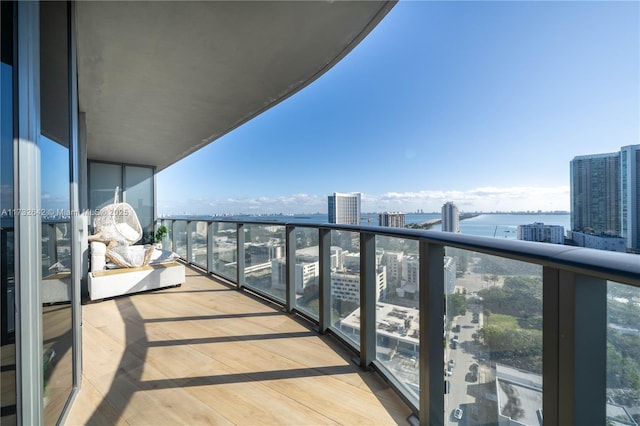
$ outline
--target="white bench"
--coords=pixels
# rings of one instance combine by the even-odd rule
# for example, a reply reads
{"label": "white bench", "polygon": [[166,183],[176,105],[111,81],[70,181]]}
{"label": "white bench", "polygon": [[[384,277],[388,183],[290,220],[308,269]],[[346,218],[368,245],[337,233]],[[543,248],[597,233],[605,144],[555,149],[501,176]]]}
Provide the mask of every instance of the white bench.
{"label": "white bench", "polygon": [[89,295],[91,300],[96,300],[156,289],[180,285],[184,283],[186,275],[184,265],[177,262],[171,262],[132,268],[126,268],[95,271],[88,274],[88,285]]}

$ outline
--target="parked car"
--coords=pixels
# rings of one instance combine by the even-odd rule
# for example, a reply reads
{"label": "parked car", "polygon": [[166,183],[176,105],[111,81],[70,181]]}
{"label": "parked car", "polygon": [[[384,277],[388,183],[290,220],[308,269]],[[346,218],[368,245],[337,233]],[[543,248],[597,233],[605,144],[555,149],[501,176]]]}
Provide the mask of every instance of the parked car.
{"label": "parked car", "polygon": [[452,359],[448,361],[448,366],[452,368],[455,367],[455,361]]}
{"label": "parked car", "polygon": [[455,408],[453,412],[453,416],[454,418],[459,420],[462,419],[463,414],[463,410],[459,408]]}

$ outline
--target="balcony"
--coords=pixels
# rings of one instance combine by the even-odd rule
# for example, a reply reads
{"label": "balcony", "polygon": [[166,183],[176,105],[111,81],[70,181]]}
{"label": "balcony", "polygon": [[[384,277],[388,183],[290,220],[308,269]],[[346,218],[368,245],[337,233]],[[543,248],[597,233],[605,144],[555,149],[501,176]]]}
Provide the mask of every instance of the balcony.
{"label": "balcony", "polygon": [[163,219],[170,232],[163,243],[192,265],[185,286],[87,305],[83,310],[84,383],[66,424],[166,422],[172,423],[295,424],[402,424],[419,420],[421,424],[542,424],[622,424],[632,425],[640,412],[637,333],[640,267],[638,256],[547,244],[499,240],[445,233],[342,225]]}

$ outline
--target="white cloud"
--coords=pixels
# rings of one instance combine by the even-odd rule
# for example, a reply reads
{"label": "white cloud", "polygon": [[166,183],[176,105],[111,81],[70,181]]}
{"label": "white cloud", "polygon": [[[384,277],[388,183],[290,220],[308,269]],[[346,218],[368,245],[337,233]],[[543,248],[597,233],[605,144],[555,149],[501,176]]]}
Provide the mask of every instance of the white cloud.
{"label": "white cloud", "polygon": [[[391,192],[380,194],[370,194],[362,193],[362,212],[385,211],[396,211],[411,212],[420,209],[426,212],[440,211],[441,205],[448,201],[454,201],[462,211],[536,211],[569,210],[569,186],[557,187],[481,187],[468,190],[442,190],[434,191],[426,190],[414,192]],[[178,201],[160,202],[158,207],[161,214],[192,214],[283,213],[311,213],[327,211],[327,195],[312,195],[304,193],[271,197],[255,197],[216,199],[194,199]]]}

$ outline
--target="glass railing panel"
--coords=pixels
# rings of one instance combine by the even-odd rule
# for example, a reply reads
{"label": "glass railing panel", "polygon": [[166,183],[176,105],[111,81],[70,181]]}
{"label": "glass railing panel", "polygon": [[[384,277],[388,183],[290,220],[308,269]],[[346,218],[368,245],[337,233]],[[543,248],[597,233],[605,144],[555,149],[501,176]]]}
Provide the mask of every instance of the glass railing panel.
{"label": "glass railing panel", "polygon": [[319,263],[319,234],[318,229],[306,227],[296,227],[294,232],[296,261],[295,262],[295,285],[296,291],[295,308],[304,313],[317,320],[319,319],[319,278],[320,274]]}
{"label": "glass railing panel", "polygon": [[181,258],[186,259],[187,255],[187,222],[183,220],[176,220],[174,223],[173,234],[174,232],[173,238],[175,246],[173,251],[178,254]]}
{"label": "glass railing panel", "polygon": [[445,357],[443,366],[445,382],[445,417],[447,423],[462,422],[469,424],[539,424],[542,413],[542,268],[538,265],[447,247],[444,261],[446,313],[444,327]]}
{"label": "glass railing panel", "polygon": [[209,225],[212,226],[212,236],[213,240],[211,244],[212,248],[212,264],[209,265],[210,271],[235,283],[237,279],[237,226],[235,223],[213,222]]}
{"label": "glass railing panel", "polygon": [[190,223],[191,241],[191,257],[189,261],[203,268],[207,269],[207,222],[201,221],[195,221]]}
{"label": "glass railing panel", "polygon": [[164,225],[167,229],[167,233],[162,243],[163,248],[165,249],[174,251],[173,242],[173,221],[169,220],[162,220],[162,225]]}
{"label": "glass railing panel", "polygon": [[613,282],[608,282],[607,287],[607,387],[606,392],[607,404],[606,408],[608,424],[635,425],[640,421],[640,288]]}
{"label": "glass railing panel", "polygon": [[360,342],[360,242],[359,232],[333,231],[331,233],[331,247],[330,251],[331,273],[330,281],[331,289],[331,326],[341,332],[358,349]]}
{"label": "glass railing panel", "polygon": [[244,248],[245,264],[244,274],[246,287],[284,302],[286,298],[286,269],[285,226],[279,225],[268,225],[248,224],[244,226],[245,232],[245,244]]}
{"label": "glass railing panel", "polygon": [[376,310],[376,359],[386,367],[406,389],[416,402],[419,400],[419,340],[420,336],[418,304],[419,300],[419,266],[418,241],[377,235],[376,240],[376,277],[378,286]]}

